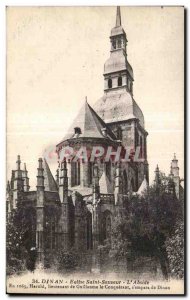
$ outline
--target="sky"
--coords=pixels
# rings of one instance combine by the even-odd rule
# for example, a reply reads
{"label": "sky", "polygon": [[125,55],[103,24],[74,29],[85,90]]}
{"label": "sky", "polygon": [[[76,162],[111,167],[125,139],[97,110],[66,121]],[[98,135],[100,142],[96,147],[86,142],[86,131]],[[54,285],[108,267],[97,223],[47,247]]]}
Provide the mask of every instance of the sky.
{"label": "sky", "polygon": [[[91,107],[103,94],[104,83],[103,76],[103,67],[106,60],[109,56],[110,46],[109,38],[111,29],[115,26],[116,7],[7,7],[7,178],[10,178],[11,170],[15,169],[17,154],[21,155],[21,161],[26,163],[29,173],[31,189],[35,189],[38,163],[38,158],[47,156],[53,175],[57,169],[56,156],[49,156],[54,146],[60,142],[83,104],[86,96]],[[128,41],[127,49],[128,59],[133,68],[134,74],[134,98],[142,110],[145,118],[145,127],[149,134],[147,147],[149,167],[150,183],[153,179],[155,167],[159,164],[160,169],[168,175],[171,161],[175,152],[179,161],[180,175],[183,179],[184,166],[184,43],[183,7],[121,7],[122,25],[126,32]]]}

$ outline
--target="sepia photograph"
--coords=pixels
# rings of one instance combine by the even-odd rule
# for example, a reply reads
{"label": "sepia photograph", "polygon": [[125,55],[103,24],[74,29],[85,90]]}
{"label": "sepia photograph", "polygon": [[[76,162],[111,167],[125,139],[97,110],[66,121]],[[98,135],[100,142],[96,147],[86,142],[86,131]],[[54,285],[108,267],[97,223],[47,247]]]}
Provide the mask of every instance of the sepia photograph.
{"label": "sepia photograph", "polygon": [[6,6],[6,13],[6,145],[6,289],[8,294],[118,295],[185,295],[184,225],[185,188],[184,159],[184,56],[185,8],[181,6]]}

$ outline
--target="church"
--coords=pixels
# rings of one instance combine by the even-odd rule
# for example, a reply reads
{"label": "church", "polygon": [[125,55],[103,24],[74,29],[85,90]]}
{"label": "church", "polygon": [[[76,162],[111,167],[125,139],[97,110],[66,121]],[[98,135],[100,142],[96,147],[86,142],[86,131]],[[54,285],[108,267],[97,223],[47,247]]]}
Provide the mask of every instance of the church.
{"label": "church", "polygon": [[[72,123],[65,137],[57,144],[56,149],[59,161],[56,177],[53,176],[46,160],[39,157],[38,161],[36,190],[30,191],[28,172],[25,165],[21,168],[21,160],[19,154],[16,163],[16,169],[12,171],[12,176],[7,185],[7,214],[9,215],[19,207],[24,207],[32,218],[31,233],[31,246],[37,249],[38,261],[43,264],[47,254],[53,254],[58,249],[69,249],[74,248],[82,253],[96,252],[99,245],[103,245],[105,240],[109,237],[113,218],[118,214],[122,217],[122,209],[125,202],[132,193],[140,194],[148,187],[149,177],[149,170],[147,158],[147,138],[148,134],[145,128],[144,116],[138,104],[134,99],[133,91],[134,77],[133,70],[129,62],[127,52],[127,37],[122,25],[120,7],[117,6],[115,26],[111,29],[110,40],[110,55],[104,65],[104,90],[103,95],[92,108],[86,100],[78,115]],[[110,146],[115,152],[118,147],[131,149],[129,160],[123,164],[111,160],[98,159],[94,161],[79,159],[68,159],[60,160],[62,150],[66,147],[74,148],[74,153],[82,147],[86,148],[88,152],[92,152],[95,147],[102,147],[106,149]],[[177,183],[179,178],[177,161],[175,157],[172,163]],[[136,148],[140,149],[138,161],[133,160]]]}

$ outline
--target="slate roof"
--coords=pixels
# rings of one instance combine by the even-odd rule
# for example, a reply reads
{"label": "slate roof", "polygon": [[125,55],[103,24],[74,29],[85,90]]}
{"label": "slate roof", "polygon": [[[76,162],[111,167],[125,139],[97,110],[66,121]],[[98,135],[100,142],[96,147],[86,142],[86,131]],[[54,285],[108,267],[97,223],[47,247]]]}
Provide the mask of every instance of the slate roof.
{"label": "slate roof", "polygon": [[96,102],[94,107],[97,112],[102,119],[107,123],[130,120],[131,119],[139,119],[140,123],[140,124],[144,129],[144,118],[143,114],[141,110],[135,101],[132,97],[129,92],[128,92],[124,89],[120,90],[110,91],[106,93]]}
{"label": "slate roof", "polygon": [[120,6],[117,6],[116,21],[115,27],[111,30],[111,36],[119,35],[121,34],[125,34],[125,32],[121,25],[121,17]]}
{"label": "slate roof", "polygon": [[123,71],[127,70],[133,80],[134,78],[133,70],[127,59],[126,55],[123,50],[124,49],[118,49],[112,52],[111,52],[110,56],[106,61],[104,65],[104,74],[108,74],[110,73]]}
{"label": "slate roof", "polygon": [[[86,101],[82,108],[80,110],[77,116],[72,123],[72,124],[69,129],[67,134],[64,138],[63,141],[68,139],[75,138],[85,137],[86,138],[103,138],[103,139],[107,138],[112,140],[116,140],[116,138],[114,134],[111,130]],[[75,134],[75,132],[74,128],[78,128],[76,127],[80,128],[81,132],[80,134]],[[106,129],[107,134],[106,138],[101,130]]]}

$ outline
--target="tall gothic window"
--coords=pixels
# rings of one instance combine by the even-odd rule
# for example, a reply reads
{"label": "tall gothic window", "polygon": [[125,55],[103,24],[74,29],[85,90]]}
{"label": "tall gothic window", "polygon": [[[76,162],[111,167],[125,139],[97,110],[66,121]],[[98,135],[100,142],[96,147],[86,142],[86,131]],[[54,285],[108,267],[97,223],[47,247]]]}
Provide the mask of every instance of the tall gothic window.
{"label": "tall gothic window", "polygon": [[107,210],[103,213],[102,220],[102,239],[104,240],[109,238],[110,237],[111,229],[111,212]]}
{"label": "tall gothic window", "polygon": [[110,77],[108,80],[108,88],[112,88],[112,79]]}
{"label": "tall gothic window", "polygon": [[88,173],[89,185],[93,184],[92,183],[93,173],[93,164],[94,163],[90,162],[88,164]]}
{"label": "tall gothic window", "polygon": [[120,75],[118,78],[118,86],[122,86],[122,77]]}
{"label": "tall gothic window", "polygon": [[71,162],[71,166],[72,180],[72,186],[80,185],[80,162]]}

